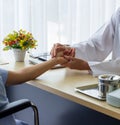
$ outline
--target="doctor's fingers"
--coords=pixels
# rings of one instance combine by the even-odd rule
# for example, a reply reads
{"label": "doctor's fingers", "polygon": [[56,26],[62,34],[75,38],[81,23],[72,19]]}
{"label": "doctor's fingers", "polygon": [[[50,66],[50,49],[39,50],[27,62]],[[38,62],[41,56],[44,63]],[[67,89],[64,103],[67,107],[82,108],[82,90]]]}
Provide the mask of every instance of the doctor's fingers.
{"label": "doctor's fingers", "polygon": [[69,56],[75,57],[75,48],[65,46],[64,55]]}
{"label": "doctor's fingers", "polygon": [[68,50],[67,48],[64,53],[64,55],[71,56],[71,57],[75,57],[75,48],[70,48],[70,46]]}
{"label": "doctor's fingers", "polygon": [[53,44],[53,46],[50,52],[50,55],[53,57],[51,58],[55,57],[54,52],[55,54],[54,50],[55,52],[57,45],[60,43],[57,43]]}
{"label": "doctor's fingers", "polygon": [[63,50],[63,48],[64,48],[62,44],[57,43],[55,44],[54,44],[52,48],[50,53],[52,57],[56,57],[57,53]]}
{"label": "doctor's fingers", "polygon": [[71,55],[73,57],[75,57],[75,48],[72,48]]}

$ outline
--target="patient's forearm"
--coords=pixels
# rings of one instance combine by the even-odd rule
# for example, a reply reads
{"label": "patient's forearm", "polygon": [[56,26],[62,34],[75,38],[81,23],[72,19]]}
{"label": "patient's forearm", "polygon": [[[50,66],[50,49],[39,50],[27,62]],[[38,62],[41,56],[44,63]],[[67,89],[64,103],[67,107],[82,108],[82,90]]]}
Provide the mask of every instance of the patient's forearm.
{"label": "patient's forearm", "polygon": [[17,84],[21,83],[34,79],[48,70],[51,69],[51,68],[59,63],[59,60],[57,59],[53,59],[55,58],[51,59],[50,60],[39,64],[24,68],[15,72],[13,71],[9,71],[8,76],[7,83],[6,81],[7,85],[9,85]]}

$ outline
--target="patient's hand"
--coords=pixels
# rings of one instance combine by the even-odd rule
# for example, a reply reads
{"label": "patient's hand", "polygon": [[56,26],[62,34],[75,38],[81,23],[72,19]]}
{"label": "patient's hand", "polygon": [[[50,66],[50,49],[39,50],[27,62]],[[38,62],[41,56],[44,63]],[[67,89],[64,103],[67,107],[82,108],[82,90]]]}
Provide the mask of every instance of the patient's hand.
{"label": "patient's hand", "polygon": [[55,60],[57,64],[59,64],[64,65],[68,63],[68,60],[63,57],[54,57],[53,60]]}

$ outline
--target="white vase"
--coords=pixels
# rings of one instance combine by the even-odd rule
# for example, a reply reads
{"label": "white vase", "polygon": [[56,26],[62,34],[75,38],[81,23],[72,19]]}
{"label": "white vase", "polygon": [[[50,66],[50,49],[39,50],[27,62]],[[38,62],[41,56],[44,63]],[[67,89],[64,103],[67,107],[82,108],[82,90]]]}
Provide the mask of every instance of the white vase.
{"label": "white vase", "polygon": [[17,49],[13,49],[14,57],[15,57],[15,61],[19,62],[23,62],[25,58],[26,50]]}

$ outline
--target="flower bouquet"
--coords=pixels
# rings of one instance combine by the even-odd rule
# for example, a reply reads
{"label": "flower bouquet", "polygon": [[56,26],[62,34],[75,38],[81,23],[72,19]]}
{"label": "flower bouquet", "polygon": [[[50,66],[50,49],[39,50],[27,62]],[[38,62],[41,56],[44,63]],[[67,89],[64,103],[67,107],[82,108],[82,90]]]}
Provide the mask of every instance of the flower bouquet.
{"label": "flower bouquet", "polygon": [[33,36],[30,32],[26,32],[26,31],[21,29],[21,31],[20,29],[17,33],[17,31],[12,31],[14,32],[10,33],[4,38],[3,43],[5,45],[3,49],[4,50],[6,51],[7,50],[13,49],[14,54],[16,62],[17,61],[24,61],[25,54],[28,49],[36,48],[37,44],[36,45],[37,41],[33,38]]}
{"label": "flower bouquet", "polygon": [[10,33],[4,38],[3,43],[5,46],[3,49],[4,50],[9,50],[14,48],[24,50],[26,50],[34,48],[38,45],[36,45],[37,41],[33,38],[33,36],[30,32],[26,32],[26,31],[21,29],[21,31],[20,29],[17,33],[17,31],[12,31],[14,32]]}

